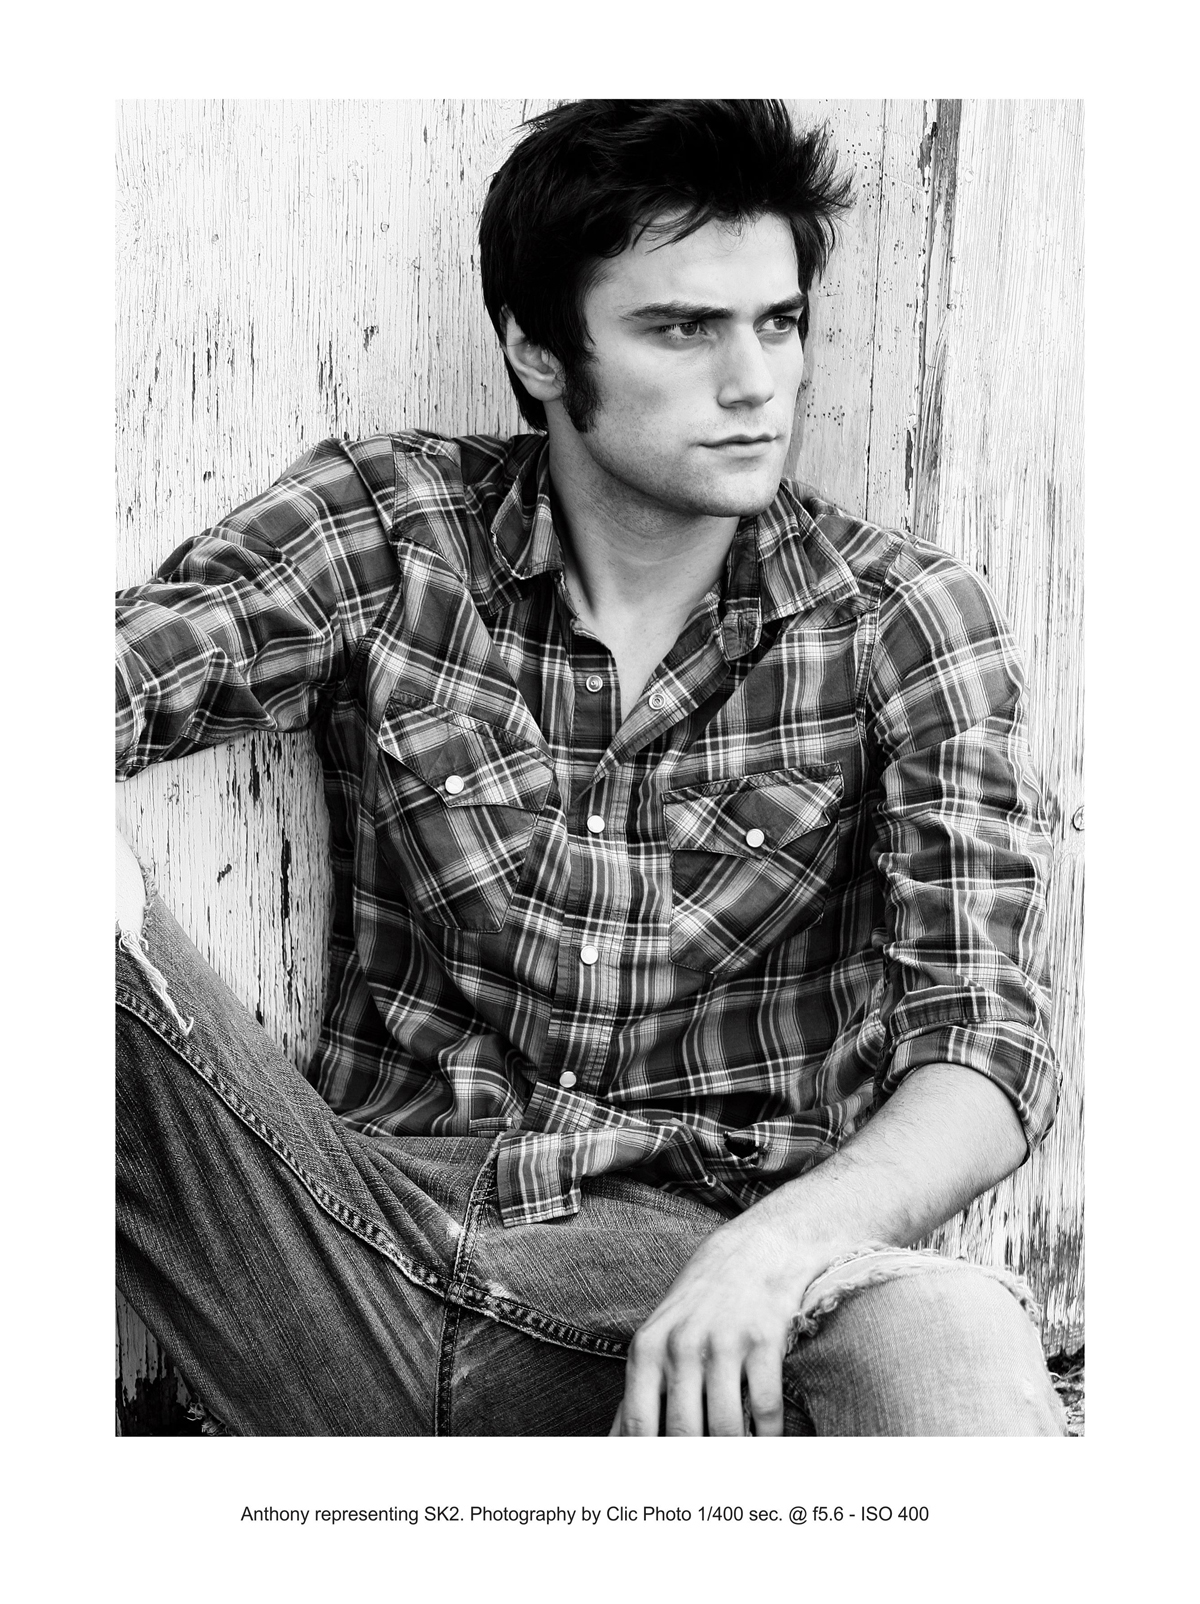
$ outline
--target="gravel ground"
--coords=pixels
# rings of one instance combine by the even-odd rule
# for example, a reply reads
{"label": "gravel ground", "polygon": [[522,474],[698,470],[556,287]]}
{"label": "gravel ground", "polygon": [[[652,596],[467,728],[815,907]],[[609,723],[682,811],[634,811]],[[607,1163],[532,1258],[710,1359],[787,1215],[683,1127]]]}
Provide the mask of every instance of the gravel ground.
{"label": "gravel ground", "polygon": [[1084,1349],[1072,1355],[1061,1355],[1050,1361],[1049,1366],[1054,1387],[1067,1413],[1068,1436],[1081,1438],[1084,1434]]}

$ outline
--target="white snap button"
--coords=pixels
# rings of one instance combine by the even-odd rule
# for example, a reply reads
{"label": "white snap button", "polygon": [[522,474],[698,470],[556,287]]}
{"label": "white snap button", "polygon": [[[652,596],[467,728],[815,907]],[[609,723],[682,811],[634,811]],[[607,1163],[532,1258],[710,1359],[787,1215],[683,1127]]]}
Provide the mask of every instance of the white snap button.
{"label": "white snap button", "polygon": [[602,833],[605,828],[605,821],[603,817],[597,814],[593,814],[586,819],[586,827],[589,832],[595,835]]}
{"label": "white snap button", "polygon": [[599,692],[603,687],[604,682],[601,676],[595,674],[591,674],[586,678],[585,683],[587,690],[594,693]]}
{"label": "white snap button", "polygon": [[444,781],[444,788],[447,793],[451,795],[458,795],[463,791],[465,784],[463,777],[457,774],[449,774]]}
{"label": "white snap button", "polygon": [[559,1078],[559,1083],[560,1087],[567,1089],[574,1087],[577,1081],[576,1075],[572,1072],[568,1070],[563,1072]]}
{"label": "white snap button", "polygon": [[585,965],[591,966],[597,962],[599,957],[599,950],[594,944],[585,944],[580,951],[580,961]]}
{"label": "white snap button", "polygon": [[650,695],[649,700],[649,706],[656,711],[661,710],[666,704],[666,697],[660,692],[655,692]]}
{"label": "white snap button", "polygon": [[745,841],[748,846],[752,848],[757,848],[763,845],[765,838],[764,832],[758,828],[753,828],[745,833]]}

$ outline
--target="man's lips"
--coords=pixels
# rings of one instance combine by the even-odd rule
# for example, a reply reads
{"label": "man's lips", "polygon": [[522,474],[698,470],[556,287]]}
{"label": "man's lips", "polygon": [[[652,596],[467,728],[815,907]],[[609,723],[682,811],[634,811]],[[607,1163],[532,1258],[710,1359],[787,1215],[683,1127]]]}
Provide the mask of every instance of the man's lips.
{"label": "man's lips", "polygon": [[762,434],[758,435],[738,435],[707,443],[709,449],[721,449],[731,446],[763,445],[775,442],[780,437],[775,434]]}

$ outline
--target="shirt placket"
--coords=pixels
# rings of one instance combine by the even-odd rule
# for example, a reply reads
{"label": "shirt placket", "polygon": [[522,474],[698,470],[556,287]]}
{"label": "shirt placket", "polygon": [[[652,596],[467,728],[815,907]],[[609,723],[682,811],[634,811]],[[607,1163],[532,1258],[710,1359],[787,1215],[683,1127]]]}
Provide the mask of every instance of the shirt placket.
{"label": "shirt placket", "polygon": [[[702,600],[637,703],[622,721],[616,661],[606,646],[582,626],[560,576],[555,592],[556,635],[567,648],[555,666],[570,676],[555,698],[555,706],[572,714],[549,733],[569,785],[564,801],[571,863],[570,883],[560,931],[555,993],[537,1084],[525,1115],[530,1129],[554,1130],[562,1113],[566,1125],[557,1141],[530,1141],[512,1133],[529,1151],[512,1172],[521,1209],[543,1210],[539,1217],[553,1217],[566,1202],[567,1179],[591,1172],[590,1148],[604,1149],[605,1133],[580,1129],[579,1098],[603,1098],[622,996],[623,965],[638,962],[639,932],[629,927],[632,875],[628,827],[633,793],[643,771],[645,749],[686,718],[727,680],[731,657],[746,649],[732,617],[723,619],[715,589]],[[661,1145],[662,1128],[649,1124],[645,1132],[647,1153]]]}
{"label": "shirt placket", "polygon": [[599,1087],[615,1024],[630,891],[628,846],[625,837],[631,779],[629,768],[603,770],[598,761],[610,746],[619,722],[619,687],[614,659],[605,645],[570,621],[567,630],[574,692],[572,728],[566,746],[575,757],[571,765],[571,795],[564,801],[571,862],[570,888],[561,929],[554,1006],[540,1078],[567,1091],[595,1092]]}
{"label": "shirt placket", "polygon": [[[556,1210],[564,1173],[588,1174],[590,1145],[605,1145],[607,1132],[579,1130],[578,1096],[602,1096],[619,1014],[622,964],[636,960],[637,932],[628,930],[631,867],[627,830],[633,791],[641,772],[639,754],[712,693],[728,674],[715,600],[709,596],[623,724],[615,661],[605,645],[569,618],[566,625],[573,694],[573,719],[565,749],[575,756],[569,797],[565,801],[571,856],[571,881],[561,932],[554,1006],[531,1109],[539,1109],[538,1126],[559,1098],[571,1105],[573,1132],[560,1137],[575,1152],[573,1161],[564,1167],[557,1143],[534,1145],[519,1170],[521,1206]],[[646,1126],[647,1153],[661,1144],[662,1128]]]}

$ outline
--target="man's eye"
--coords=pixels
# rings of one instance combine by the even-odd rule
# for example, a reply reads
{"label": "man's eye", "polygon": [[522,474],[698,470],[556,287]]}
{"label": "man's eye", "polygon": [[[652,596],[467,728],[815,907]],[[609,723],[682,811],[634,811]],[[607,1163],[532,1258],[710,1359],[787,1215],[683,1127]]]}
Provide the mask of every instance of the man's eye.
{"label": "man's eye", "polygon": [[668,325],[661,326],[659,332],[671,338],[678,340],[691,340],[701,331],[704,325],[700,320],[687,320]]}
{"label": "man's eye", "polygon": [[799,319],[797,315],[791,314],[781,314],[768,319],[767,327],[771,332],[785,334],[798,329]]}

